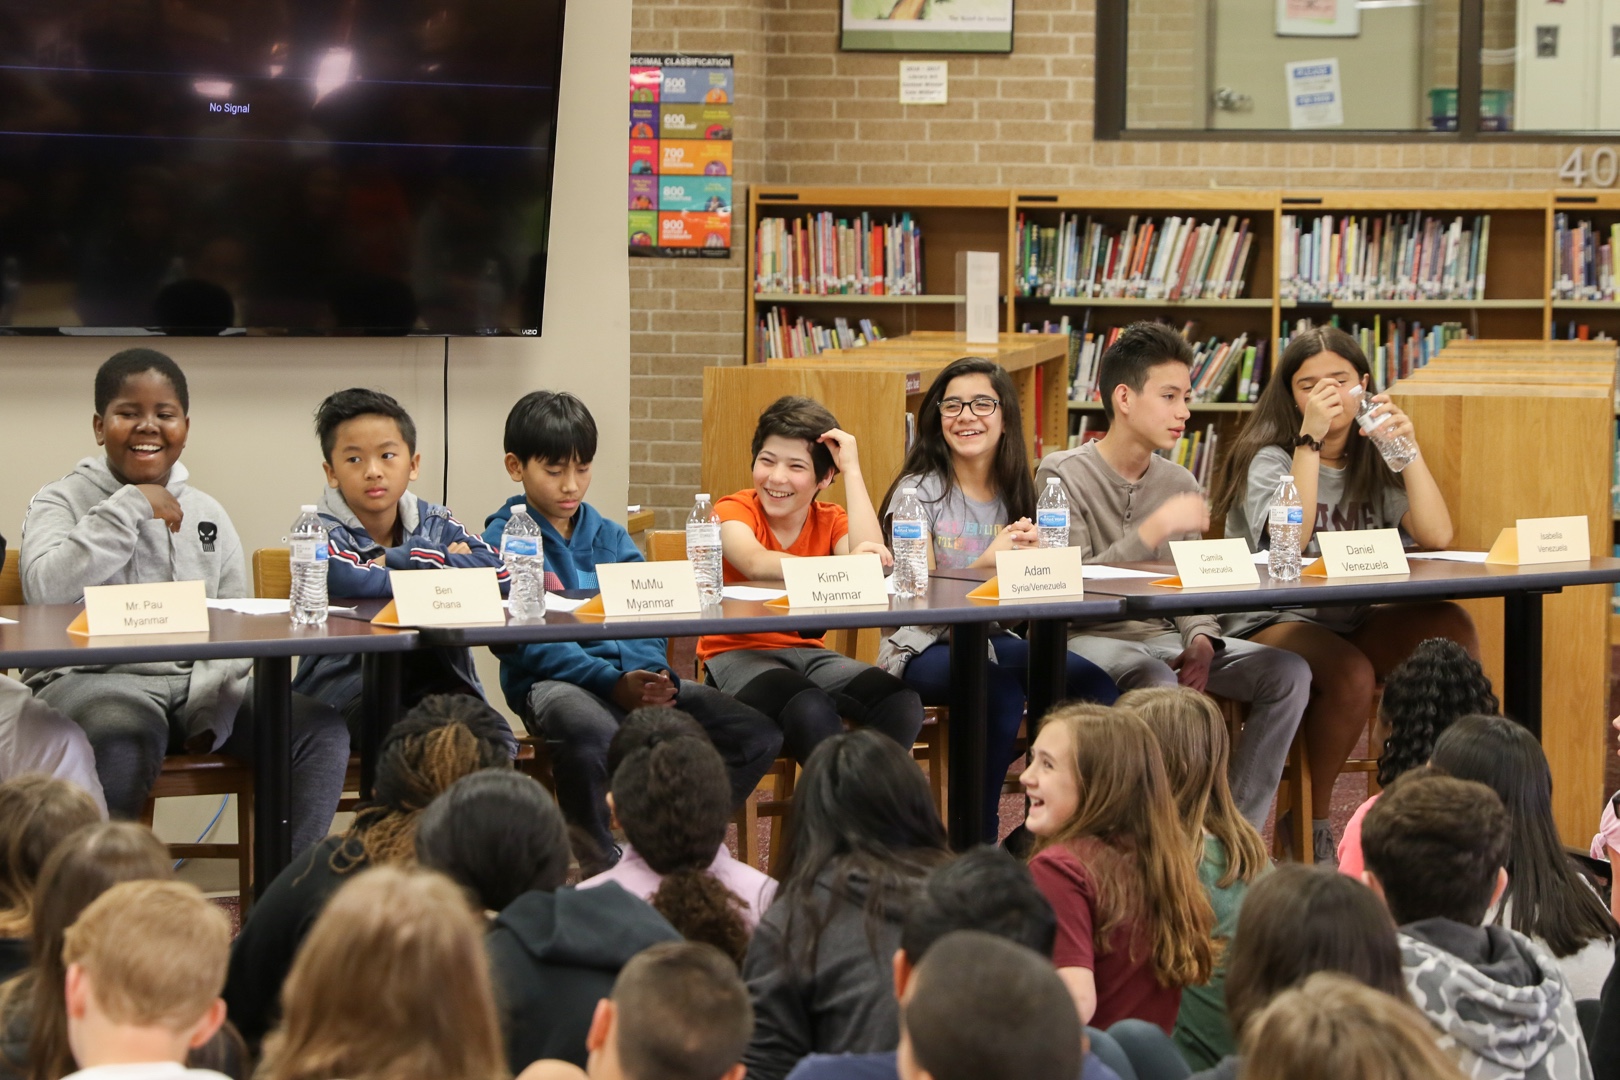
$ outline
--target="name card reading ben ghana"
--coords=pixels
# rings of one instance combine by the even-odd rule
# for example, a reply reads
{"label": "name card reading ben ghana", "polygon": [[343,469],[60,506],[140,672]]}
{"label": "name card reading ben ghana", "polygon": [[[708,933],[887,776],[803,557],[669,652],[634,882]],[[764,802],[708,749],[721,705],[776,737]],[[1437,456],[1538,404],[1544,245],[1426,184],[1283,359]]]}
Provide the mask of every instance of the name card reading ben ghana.
{"label": "name card reading ben ghana", "polygon": [[1332,578],[1401,575],[1411,572],[1397,528],[1319,532],[1315,534],[1323,557],[1303,572],[1312,575]]}
{"label": "name card reading ben ghana", "polygon": [[996,563],[999,600],[1038,599],[1053,597],[1083,597],[1082,551],[1078,546],[1046,549],[1025,549],[997,552]]}
{"label": "name card reading ben ghana", "polygon": [[496,570],[492,567],[397,570],[389,572],[394,601],[373,621],[384,624],[391,622],[403,626],[502,624],[505,620]]}
{"label": "name card reading ben ghana", "polygon": [[607,617],[657,615],[698,612],[702,607],[692,564],[689,560],[598,564],[597,573],[604,613]]}
{"label": "name card reading ben ghana", "polygon": [[206,632],[210,630],[204,582],[200,581],[153,583],[86,587],[85,592],[85,614],[70,626],[70,631],[93,635],[128,635]]}
{"label": "name card reading ben ghana", "polygon": [[1259,583],[1258,572],[1246,542],[1241,538],[1194,541],[1171,541],[1169,545],[1177,570],[1180,587],[1191,588]]}
{"label": "name card reading ben ghana", "polygon": [[875,553],[863,553],[854,555],[783,559],[781,565],[790,608],[858,606],[889,606],[881,561]]}

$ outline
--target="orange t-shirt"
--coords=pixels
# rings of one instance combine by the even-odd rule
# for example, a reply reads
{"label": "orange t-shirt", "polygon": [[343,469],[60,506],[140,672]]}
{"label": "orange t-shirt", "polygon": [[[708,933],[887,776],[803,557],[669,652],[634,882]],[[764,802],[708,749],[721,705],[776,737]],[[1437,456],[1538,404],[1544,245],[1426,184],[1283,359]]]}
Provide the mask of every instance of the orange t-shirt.
{"label": "orange t-shirt", "polygon": [[[748,525],[765,549],[802,557],[833,555],[837,544],[849,531],[846,510],[836,504],[819,501],[812,502],[804,526],[792,545],[784,548],[769,527],[756,491],[750,488],[722,498],[715,507],[722,522],[738,521]],[[702,661],[719,654],[740,649],[763,650],[824,646],[820,639],[802,637],[795,633],[766,632],[734,635],[710,635],[699,638],[697,655]],[[724,582],[731,583],[748,580],[726,560],[723,564]]]}

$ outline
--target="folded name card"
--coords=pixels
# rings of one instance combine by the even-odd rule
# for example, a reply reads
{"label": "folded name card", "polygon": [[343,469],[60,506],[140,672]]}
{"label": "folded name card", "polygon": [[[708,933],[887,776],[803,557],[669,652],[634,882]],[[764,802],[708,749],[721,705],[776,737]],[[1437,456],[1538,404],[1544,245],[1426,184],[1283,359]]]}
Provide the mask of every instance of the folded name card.
{"label": "folded name card", "polygon": [[1323,556],[1301,572],[1305,576],[1335,578],[1398,575],[1408,574],[1410,570],[1398,529],[1385,529],[1319,532],[1315,536]]}
{"label": "folded name card", "polygon": [[205,585],[201,580],[86,587],[84,596],[85,610],[67,627],[70,633],[93,636],[186,633],[198,632],[206,633],[210,630]]}
{"label": "folded name card", "polygon": [[603,614],[609,617],[654,615],[699,612],[702,607],[691,561],[681,560],[661,562],[633,562],[614,564],[598,564],[597,571]]}
{"label": "folded name card", "polygon": [[1156,580],[1153,584],[1167,587],[1196,588],[1259,583],[1256,565],[1245,541],[1241,537],[1214,540],[1188,541],[1171,541],[1169,545],[1178,572],[1176,577]]}
{"label": "folded name card", "polygon": [[882,564],[877,554],[864,553],[854,555],[783,559],[781,563],[788,607],[888,606],[889,599],[885,584]]}
{"label": "folded name card", "polygon": [[1079,598],[1083,596],[1082,550],[1078,547],[1023,549],[998,552],[996,584],[1000,600],[1031,600],[1060,597]]}
{"label": "folded name card", "polygon": [[492,567],[422,570],[392,570],[389,576],[394,599],[371,620],[375,625],[403,627],[504,624],[506,620],[496,570]]}
{"label": "folded name card", "polygon": [[1529,519],[1518,519],[1515,527],[1503,529],[1487,556],[1486,563],[1520,565],[1582,561],[1590,559],[1589,522],[1587,516],[1577,516]]}

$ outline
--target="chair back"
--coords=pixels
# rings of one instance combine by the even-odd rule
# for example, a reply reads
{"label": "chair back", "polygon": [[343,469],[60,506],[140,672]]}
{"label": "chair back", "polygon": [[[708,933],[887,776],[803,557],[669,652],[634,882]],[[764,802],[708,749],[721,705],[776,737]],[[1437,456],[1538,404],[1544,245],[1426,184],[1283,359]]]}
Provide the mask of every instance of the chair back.
{"label": "chair back", "polygon": [[646,533],[647,541],[647,556],[649,562],[686,560],[685,534],[684,530],[650,530]]}
{"label": "chair back", "polygon": [[290,569],[290,549],[285,547],[270,547],[254,550],[252,557],[252,572],[255,597],[285,599],[290,597],[291,576]]}
{"label": "chair back", "polygon": [[20,577],[20,561],[17,551],[12,551],[7,554],[3,566],[0,566],[0,605],[21,605],[25,604]]}

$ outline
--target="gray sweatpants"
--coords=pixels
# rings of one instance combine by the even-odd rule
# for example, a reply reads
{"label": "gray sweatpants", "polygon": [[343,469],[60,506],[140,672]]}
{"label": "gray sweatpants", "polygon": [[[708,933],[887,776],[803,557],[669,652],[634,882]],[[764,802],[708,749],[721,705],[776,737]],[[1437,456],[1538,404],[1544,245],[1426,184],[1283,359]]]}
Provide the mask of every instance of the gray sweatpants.
{"label": "gray sweatpants", "polygon": [[[1232,748],[1229,769],[1230,787],[1239,812],[1258,829],[1263,827],[1310,693],[1311,675],[1308,663],[1296,654],[1236,638],[1222,638],[1226,646],[1213,654],[1207,686],[1208,693],[1251,704],[1249,714],[1237,743]],[[1180,634],[1172,630],[1142,642],[1082,633],[1069,637],[1069,649],[1103,668],[1123,691],[1145,687],[1178,685],[1178,675],[1168,664],[1186,648]]]}

